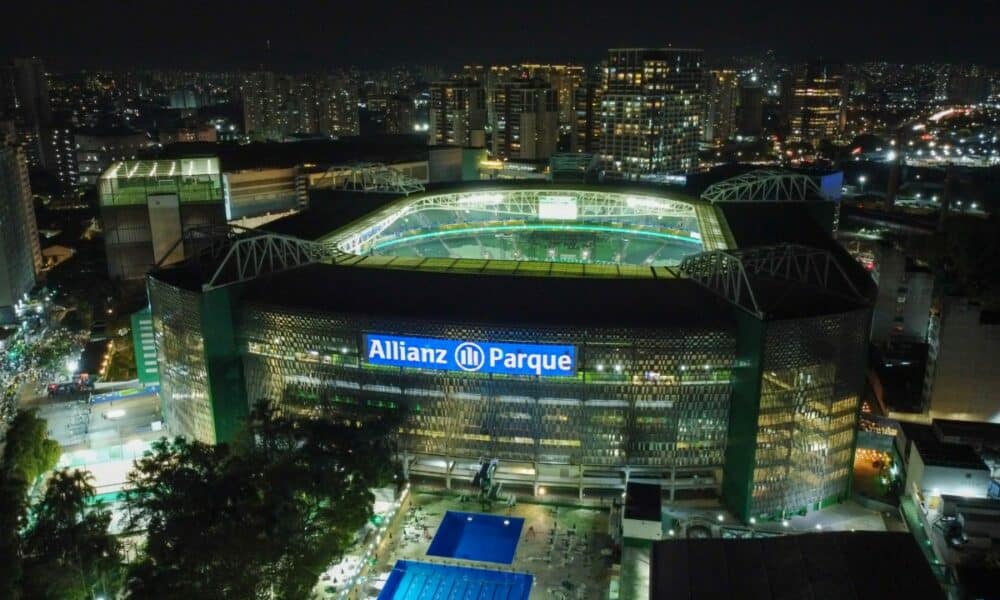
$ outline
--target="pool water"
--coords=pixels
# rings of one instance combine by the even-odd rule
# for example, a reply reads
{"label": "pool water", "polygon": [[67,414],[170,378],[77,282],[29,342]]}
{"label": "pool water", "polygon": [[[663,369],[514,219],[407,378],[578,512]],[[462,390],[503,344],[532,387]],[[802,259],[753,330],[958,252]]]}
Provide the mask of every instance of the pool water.
{"label": "pool water", "polygon": [[454,511],[447,511],[427,551],[428,555],[507,564],[512,563],[524,522],[523,518]]}
{"label": "pool water", "polygon": [[438,565],[400,559],[395,565],[379,595],[377,600],[462,600],[475,599],[514,600],[528,600],[533,580],[531,575],[524,573],[512,573],[465,567]]}

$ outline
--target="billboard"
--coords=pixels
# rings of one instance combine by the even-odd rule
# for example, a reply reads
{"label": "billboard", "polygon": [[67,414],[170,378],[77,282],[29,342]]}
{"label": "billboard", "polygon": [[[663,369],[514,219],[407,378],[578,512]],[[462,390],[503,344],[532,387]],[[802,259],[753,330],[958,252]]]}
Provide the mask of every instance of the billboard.
{"label": "billboard", "polygon": [[364,337],[364,358],[369,364],[449,371],[512,375],[526,375],[550,377],[574,376],[576,372],[576,347],[571,345],[508,343],[390,335],[368,332]]}

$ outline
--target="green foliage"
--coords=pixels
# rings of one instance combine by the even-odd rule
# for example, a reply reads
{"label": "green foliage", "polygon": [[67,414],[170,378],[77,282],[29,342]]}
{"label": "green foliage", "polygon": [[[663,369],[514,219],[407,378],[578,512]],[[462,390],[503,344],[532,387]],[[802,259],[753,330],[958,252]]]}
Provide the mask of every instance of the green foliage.
{"label": "green foliage", "polygon": [[281,416],[269,405],[257,405],[233,450],[224,445],[214,447],[181,439],[158,442],[131,474],[126,502],[136,526],[145,526],[148,537],[144,557],[130,573],[129,590],[134,597],[187,598],[307,598],[323,568],[347,549],[355,532],[371,517],[374,499],[370,489],[393,479],[393,425],[387,422],[370,423],[364,429],[353,424]]}
{"label": "green foliage", "polygon": [[55,473],[48,481],[45,495],[33,511],[33,521],[24,535],[23,546],[23,574],[21,586],[25,597],[44,599],[91,599],[96,591],[105,595],[116,589],[121,562],[121,548],[116,539],[107,532],[112,516],[102,505],[88,506],[96,492],[90,482],[92,477],[88,472],[64,470]]}
{"label": "green foliage", "polygon": [[8,429],[0,472],[0,598],[61,599],[90,598],[100,579],[108,583],[107,589],[116,589],[113,575],[120,562],[117,542],[107,533],[111,515],[100,507],[87,509],[95,492],[89,482],[90,474],[83,472],[57,472],[49,479],[44,496],[28,517],[27,497],[32,483],[56,465],[60,454],[59,444],[47,438],[47,423],[32,411],[19,411]]}
{"label": "green foliage", "polygon": [[37,416],[34,410],[22,410],[17,413],[8,430],[3,458],[3,469],[6,474],[29,485],[42,474],[54,468],[58,462],[61,452],[59,444],[47,437],[47,422]]}

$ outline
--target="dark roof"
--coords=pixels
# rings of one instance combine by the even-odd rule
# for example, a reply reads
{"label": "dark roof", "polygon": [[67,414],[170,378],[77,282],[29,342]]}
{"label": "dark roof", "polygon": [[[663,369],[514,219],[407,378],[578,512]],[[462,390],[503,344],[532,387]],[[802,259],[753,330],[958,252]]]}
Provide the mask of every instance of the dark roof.
{"label": "dark roof", "polygon": [[688,539],[657,542],[653,544],[650,568],[650,598],[669,598],[679,600],[704,600],[737,599],[755,600],[788,599],[885,600],[889,599],[936,600],[945,598],[914,538],[908,533],[866,532],[832,532],[752,539]]}
{"label": "dark roof", "polygon": [[988,470],[988,468],[980,457],[970,445],[944,442],[938,437],[933,426],[908,422],[900,422],[900,427],[908,440],[912,442],[919,453],[922,461],[926,465],[931,465],[965,469]]}
{"label": "dark roof", "polygon": [[154,152],[156,158],[180,158],[194,156],[218,156],[223,172],[263,168],[286,168],[304,164],[329,165],[338,165],[362,162],[408,162],[428,159],[428,148],[425,137],[411,135],[385,135],[381,136],[352,137],[335,140],[307,140],[286,143],[262,142],[248,144],[199,142],[169,144]]}
{"label": "dark roof", "polygon": [[329,189],[309,190],[309,209],[268,223],[259,228],[273,233],[286,235],[312,241],[343,227],[400,198],[399,194],[363,193],[350,191]]}
{"label": "dark roof", "polygon": [[631,519],[649,521],[661,521],[662,517],[661,498],[661,487],[657,484],[649,484],[633,482],[629,482],[626,489],[625,506],[625,519]]}
{"label": "dark roof", "polygon": [[543,278],[526,276],[496,275],[472,276],[460,273],[382,269],[323,264],[315,264],[254,280],[248,284],[245,297],[249,302],[308,310],[435,320],[454,320],[485,323],[627,327],[652,327],[715,326],[731,322],[731,312],[725,302],[691,281],[684,279]]}
{"label": "dark roof", "polygon": [[994,423],[965,421],[941,419],[933,419],[932,426],[940,440],[945,442],[956,443],[963,443],[975,446],[995,447],[1000,445],[1000,424]]}

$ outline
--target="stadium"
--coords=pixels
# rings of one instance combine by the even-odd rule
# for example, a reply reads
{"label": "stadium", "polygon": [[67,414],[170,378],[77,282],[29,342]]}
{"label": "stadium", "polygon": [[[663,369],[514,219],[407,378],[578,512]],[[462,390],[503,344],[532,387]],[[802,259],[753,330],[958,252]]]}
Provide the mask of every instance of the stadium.
{"label": "stadium", "polygon": [[399,456],[409,477],[464,490],[485,461],[497,459],[496,478],[517,495],[620,493],[628,481],[658,483],[670,499],[718,495],[741,519],[767,519],[820,508],[849,496],[859,399],[863,386],[872,290],[870,279],[832,239],[837,207],[817,196],[782,202],[710,201],[648,186],[464,183],[399,194],[338,191],[311,199],[310,209],[257,230],[210,227],[186,231],[182,240],[188,260],[152,271],[147,279],[159,364],[164,418],[171,433],[213,443],[231,440],[254,402],[266,399],[303,414],[357,422],[391,410],[403,413]]}

